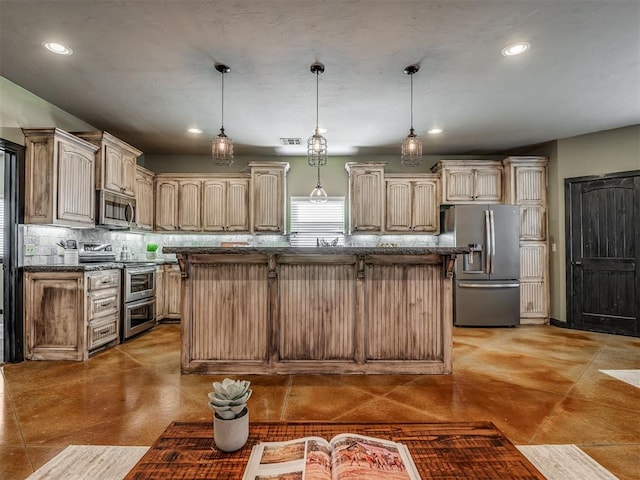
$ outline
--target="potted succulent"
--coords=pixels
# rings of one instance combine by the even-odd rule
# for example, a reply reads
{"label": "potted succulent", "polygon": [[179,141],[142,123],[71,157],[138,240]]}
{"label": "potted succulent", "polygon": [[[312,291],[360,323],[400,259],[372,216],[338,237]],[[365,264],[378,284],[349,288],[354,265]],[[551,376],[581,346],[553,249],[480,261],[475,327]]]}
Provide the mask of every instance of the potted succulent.
{"label": "potted succulent", "polygon": [[146,247],[147,253],[147,258],[150,259],[155,259],[156,257],[156,253],[158,249],[158,244],[156,243],[147,243]]}
{"label": "potted succulent", "polygon": [[241,380],[233,380],[226,378],[221,382],[213,382],[213,392],[209,392],[209,405],[214,411],[214,440],[217,448],[223,451],[229,452],[237,450],[245,444],[248,438],[249,415],[247,406],[247,402],[251,395],[250,382]]}

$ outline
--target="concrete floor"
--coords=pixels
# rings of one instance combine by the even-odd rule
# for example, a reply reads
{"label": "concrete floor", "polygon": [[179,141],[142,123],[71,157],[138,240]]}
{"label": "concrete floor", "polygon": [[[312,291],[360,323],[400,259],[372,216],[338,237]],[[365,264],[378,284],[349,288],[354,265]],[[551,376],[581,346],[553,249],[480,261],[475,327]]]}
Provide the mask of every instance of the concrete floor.
{"label": "concrete floor", "polygon": [[[576,444],[620,479],[637,479],[640,468],[640,389],[601,373],[599,369],[640,369],[640,339],[569,330],[548,326],[522,326],[518,328],[454,328],[454,371],[453,375],[341,376],[241,376],[252,381],[253,395],[249,402],[251,420],[398,421],[462,421],[491,420],[515,445],[542,444]],[[212,382],[222,376],[180,375],[180,325],[162,325],[126,343],[98,354],[85,362],[26,362],[3,366],[0,387],[0,477],[5,480],[23,479],[70,444],[125,445],[151,445],[171,421],[212,421],[212,412],[206,404]]]}

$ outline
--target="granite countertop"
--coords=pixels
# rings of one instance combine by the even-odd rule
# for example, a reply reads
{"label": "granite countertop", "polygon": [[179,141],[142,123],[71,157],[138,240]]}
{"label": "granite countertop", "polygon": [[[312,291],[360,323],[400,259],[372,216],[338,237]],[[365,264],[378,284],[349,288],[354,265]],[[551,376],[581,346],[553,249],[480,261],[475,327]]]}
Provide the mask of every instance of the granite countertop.
{"label": "granite countertop", "polygon": [[471,250],[466,246],[453,247],[417,246],[385,247],[197,247],[165,246],[162,251],[166,253],[185,254],[242,254],[247,255],[252,254],[275,255],[309,255],[318,254],[327,255],[331,254],[340,255],[424,255],[429,254],[450,255],[467,253]]}
{"label": "granite countertop", "polygon": [[[99,263],[83,263],[76,265],[55,264],[53,265],[29,265],[21,267],[23,271],[32,272],[86,272],[116,269],[121,269],[125,267],[125,263],[119,262],[107,262]],[[177,259],[157,259],[153,261],[148,261],[145,259],[141,259],[136,262],[139,263],[146,263],[159,265],[170,264],[177,264]]]}

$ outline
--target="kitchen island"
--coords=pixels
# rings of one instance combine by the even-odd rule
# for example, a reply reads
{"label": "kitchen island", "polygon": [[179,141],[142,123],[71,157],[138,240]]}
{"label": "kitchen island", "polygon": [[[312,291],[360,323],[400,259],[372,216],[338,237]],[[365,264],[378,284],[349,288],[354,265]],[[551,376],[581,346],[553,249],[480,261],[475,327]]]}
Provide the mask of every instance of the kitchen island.
{"label": "kitchen island", "polygon": [[164,253],[176,253],[182,274],[182,341],[181,368],[183,373],[224,374],[448,374],[452,367],[452,285],[453,265],[456,255],[469,252],[466,247],[339,247],[313,248],[279,247],[163,247]]}

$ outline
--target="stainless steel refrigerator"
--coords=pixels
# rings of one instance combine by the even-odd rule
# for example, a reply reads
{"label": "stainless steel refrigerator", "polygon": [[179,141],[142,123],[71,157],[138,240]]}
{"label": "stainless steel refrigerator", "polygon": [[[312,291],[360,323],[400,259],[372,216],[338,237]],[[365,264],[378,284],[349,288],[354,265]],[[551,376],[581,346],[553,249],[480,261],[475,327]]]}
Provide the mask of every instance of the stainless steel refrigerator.
{"label": "stainless steel refrigerator", "polygon": [[457,257],[454,278],[454,324],[461,326],[515,326],[520,324],[520,301],[519,216],[518,205],[457,205],[443,208],[442,216],[440,245],[470,246],[471,252]]}

